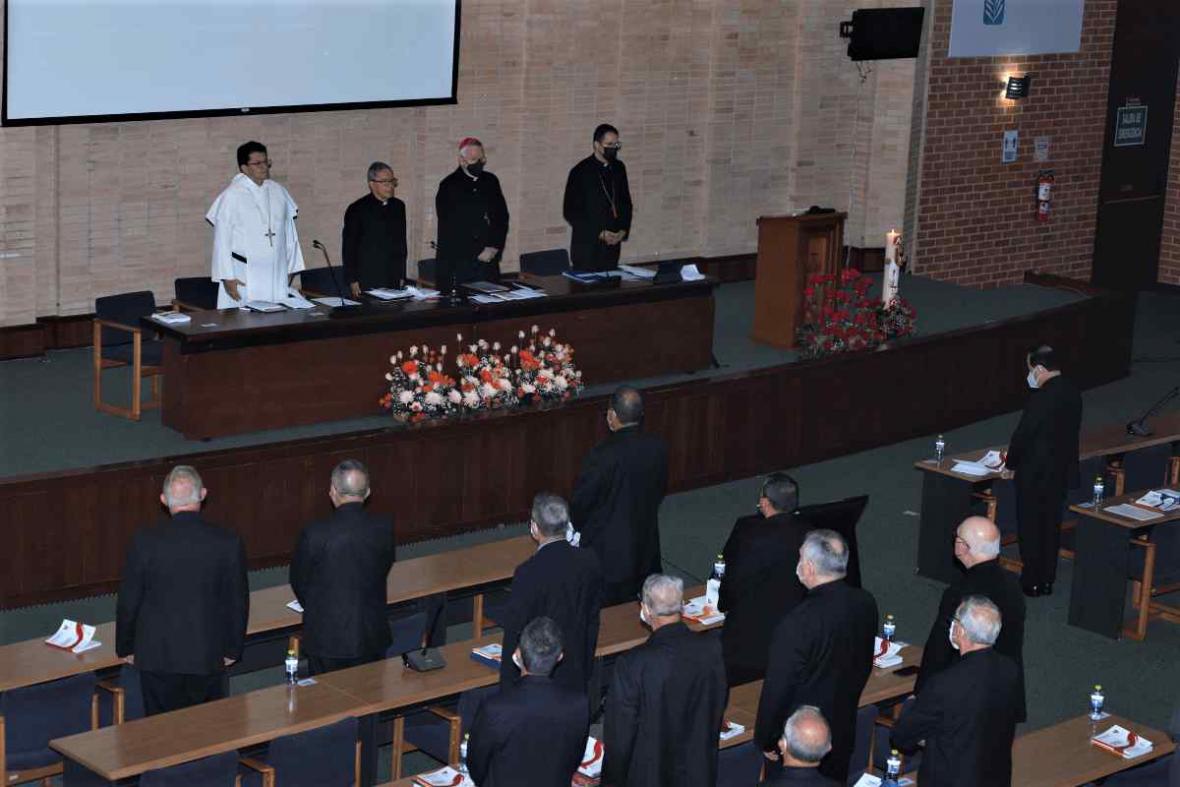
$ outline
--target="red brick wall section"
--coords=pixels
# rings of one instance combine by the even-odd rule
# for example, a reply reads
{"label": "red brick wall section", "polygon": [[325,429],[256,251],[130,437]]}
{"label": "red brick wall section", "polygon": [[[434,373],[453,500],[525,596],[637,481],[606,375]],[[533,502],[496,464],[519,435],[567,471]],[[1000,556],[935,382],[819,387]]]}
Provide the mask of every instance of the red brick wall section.
{"label": "red brick wall section", "polygon": [[[929,42],[928,87],[916,202],[910,247],[914,272],[968,286],[988,287],[1019,281],[1026,269],[1089,279],[1094,239],[1109,73],[1117,0],[1085,0],[1080,52],[1074,54],[948,59],[952,0],[934,0]],[[1044,166],[1055,170],[1053,213],[1048,224],[1035,221],[1036,172]],[[1007,75],[1032,74],[1031,97],[1018,102],[1001,98]],[[1007,129],[1019,130],[1019,158],[1014,164],[1001,164],[1002,135]],[[1049,163],[1034,161],[1034,137],[1051,136]]]}
{"label": "red brick wall section", "polygon": [[1180,80],[1177,82],[1177,99],[1175,104],[1173,134],[1170,154],[1169,175],[1159,261],[1158,281],[1165,284],[1180,285]]}

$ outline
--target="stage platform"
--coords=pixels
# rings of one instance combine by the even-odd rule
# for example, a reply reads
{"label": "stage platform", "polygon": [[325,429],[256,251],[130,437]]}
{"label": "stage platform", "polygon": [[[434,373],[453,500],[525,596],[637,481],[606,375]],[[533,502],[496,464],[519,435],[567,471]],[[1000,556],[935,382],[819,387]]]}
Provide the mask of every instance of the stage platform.
{"label": "stage platform", "polygon": [[[171,465],[182,460],[198,465],[210,490],[206,515],[242,532],[253,567],[285,563],[301,526],[327,512],[326,479],[333,464],[351,455],[368,463],[376,480],[372,506],[397,513],[399,540],[410,542],[522,519],[536,490],[569,491],[582,457],[605,432],[603,414],[611,385],[592,387],[579,399],[553,408],[477,416],[407,428],[380,416],[204,441],[187,441],[149,416],[140,424],[95,414],[90,404],[89,351],[55,352],[47,365],[34,360],[0,363],[0,405],[5,419],[0,471],[0,530],[13,548],[12,572],[0,577],[0,606],[7,607],[110,591],[116,585],[127,540],[138,526],[158,516],[159,483]],[[808,361],[748,341],[753,283],[727,284],[717,290],[714,349],[721,367],[711,371],[637,381],[647,392],[647,428],[669,440],[671,490],[691,489],[859,451],[942,430],[1019,408],[1027,394],[1020,358],[1027,347],[1042,340],[1062,347],[1073,378],[1086,388],[1120,378],[1128,372],[1135,297],[1026,285],[979,292],[907,276],[902,291],[918,310],[920,335],[879,351]]]}

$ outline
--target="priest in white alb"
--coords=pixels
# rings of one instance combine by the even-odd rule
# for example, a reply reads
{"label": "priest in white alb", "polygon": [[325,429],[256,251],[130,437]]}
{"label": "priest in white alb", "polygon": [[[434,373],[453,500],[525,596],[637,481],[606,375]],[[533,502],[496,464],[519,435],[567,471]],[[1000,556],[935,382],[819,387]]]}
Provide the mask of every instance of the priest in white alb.
{"label": "priest in white alb", "polygon": [[305,268],[294,221],[298,213],[298,207],[284,187],[269,178],[271,164],[265,145],[252,140],[238,147],[237,158],[240,172],[213,203],[205,217],[214,227],[211,278],[220,283],[217,308],[244,307],[248,301],[282,302],[288,295],[290,277]]}

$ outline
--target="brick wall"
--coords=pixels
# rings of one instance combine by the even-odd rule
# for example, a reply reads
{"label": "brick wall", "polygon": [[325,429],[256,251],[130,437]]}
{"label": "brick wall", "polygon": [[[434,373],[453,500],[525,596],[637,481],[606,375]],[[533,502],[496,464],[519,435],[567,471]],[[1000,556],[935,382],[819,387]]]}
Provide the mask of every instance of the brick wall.
{"label": "brick wall", "polygon": [[1173,135],[1170,154],[1169,173],[1159,260],[1158,282],[1180,286],[1180,80],[1177,81],[1177,99],[1174,112]]}
{"label": "brick wall", "polygon": [[375,158],[393,163],[408,210],[411,260],[433,256],[428,244],[435,236],[433,197],[439,180],[455,166],[454,142],[469,134],[484,139],[491,168],[503,182],[512,217],[505,268],[514,269],[518,252],[566,245],[569,231],[561,216],[561,193],[569,166],[590,152],[590,132],[602,120],[619,125],[637,207],[633,238],[623,247],[631,260],[692,254],[721,255],[754,251],[757,216],[821,204],[847,209],[852,188],[848,243],[879,247],[884,232],[901,221],[911,94],[913,61],[885,64],[861,86],[835,31],[855,6],[907,4],[907,0],[605,0],[468,0],[463,6],[458,104],[454,106],[0,129],[0,325],[29,323],[37,316],[89,313],[96,295],[146,288],[169,300],[174,277],[207,274],[211,232],[203,217],[211,201],[235,173],[234,148],[248,138],[268,144],[276,177],[300,204],[299,232],[309,266],[323,264],[309,241],[321,238],[338,260],[340,222],[346,204],[365,193],[364,168]]}
{"label": "brick wall", "polygon": [[[1072,54],[1006,57],[948,58],[952,0],[933,0],[928,39],[931,49],[917,73],[916,82],[928,85],[924,100],[925,115],[915,115],[913,146],[920,158],[910,166],[917,179],[907,198],[907,228],[914,272],[965,285],[991,286],[1018,281],[1028,269],[1089,279],[1095,230],[1108,82],[1117,0],[1086,0],[1080,52]],[[1056,171],[1052,221],[1040,224],[1034,219],[1036,174],[1044,166]],[[1007,74],[1033,74],[1031,97],[1017,103],[1000,97]],[[1002,133],[1009,128],[1019,130],[1019,161],[1005,165],[1000,162]],[[1044,164],[1033,161],[1034,138],[1043,135],[1051,137],[1050,161]]]}

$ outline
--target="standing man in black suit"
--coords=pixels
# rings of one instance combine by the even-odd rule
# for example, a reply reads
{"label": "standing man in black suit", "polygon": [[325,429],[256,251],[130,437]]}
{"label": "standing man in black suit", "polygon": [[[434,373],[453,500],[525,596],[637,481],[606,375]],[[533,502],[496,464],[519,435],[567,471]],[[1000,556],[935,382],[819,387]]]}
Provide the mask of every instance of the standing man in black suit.
{"label": "standing man in black suit", "polygon": [[692,632],[682,621],[683,583],[679,578],[656,574],[647,578],[643,585],[639,617],[653,632],[648,641],[618,656],[606,702],[602,783],[603,787],[712,787],[716,784],[719,736],[728,694],[720,648],[717,638]]}
{"label": "standing man in black suit", "polygon": [[127,554],[117,601],[116,652],[139,669],[146,715],[155,715],[226,696],[226,668],[242,657],[249,607],[245,549],[237,533],[204,522],[199,512],[207,492],[196,469],[183,465],[175,467],[165,479],[161,501],[171,513],[171,520],[136,532]]}
{"label": "standing man in black suit", "polygon": [[796,574],[807,589],[806,597],[778,623],[771,638],[767,673],[760,696],[754,739],[770,761],[779,761],[777,743],[787,717],[802,704],[818,707],[831,726],[832,749],[820,765],[820,772],[843,783],[847,778],[854,741],[855,719],[860,697],[872,668],[878,612],[874,597],[863,589],[853,588],[844,582],[849,552],[845,540],[833,530],[820,529],[809,532],[800,551]]}
{"label": "standing man in black suit", "polygon": [[467,137],[459,142],[458,168],[440,182],[436,198],[437,236],[437,287],[446,290],[452,286],[478,280],[495,281],[499,279],[499,266],[509,229],[509,212],[497,177],[485,169],[486,157],[482,143],[474,137]]}
{"label": "standing man in black suit", "polygon": [[481,787],[568,787],[584,753],[589,727],[589,710],[585,691],[564,685],[551,676],[562,657],[562,640],[557,624],[547,617],[538,617],[525,626],[511,655],[520,670],[521,678],[510,685],[502,684],[500,690],[483,702],[472,723],[468,745],[468,765],[473,781]]}
{"label": "standing man in black suit", "polygon": [[362,291],[377,288],[397,288],[403,286],[406,275],[407,246],[405,204],[394,196],[398,181],[390,165],[379,161],[368,166],[367,179],[370,193],[350,204],[345,213],[342,237],[342,261],[345,277],[353,297],[360,297]]}
{"label": "standing man in black suit", "polygon": [[1018,723],[1026,720],[1025,697],[1022,654],[1025,616],[1025,600],[1016,577],[1001,567],[998,560],[1001,544],[1001,534],[995,524],[984,517],[972,516],[962,521],[956,532],[954,554],[967,571],[944,590],[939,607],[924,649],[921,670],[916,681],[916,690],[919,694],[930,678],[960,661],[960,655],[949,642],[949,631],[956,611],[964,598],[976,595],[986,597],[999,608],[1004,625],[994,645],[996,651],[1009,657],[1018,667]]}
{"label": "standing man in black suit", "polygon": [[618,154],[621,148],[618,129],[608,124],[601,124],[593,131],[592,154],[575,165],[569,173],[563,199],[563,216],[572,228],[570,254],[572,268],[577,271],[603,271],[617,268],[621,250],[621,243],[628,239],[631,226],[633,209],[626,169]]}
{"label": "standing man in black suit", "polygon": [[818,766],[831,749],[831,735],[829,726],[817,707],[804,705],[795,710],[787,720],[777,747],[784,766],[769,777],[763,784],[813,785],[817,787],[836,787],[842,783],[828,778],[818,771]]}
{"label": "standing man in black suit", "polygon": [[603,568],[605,584],[602,605],[608,606],[635,599],[645,577],[662,570],[658,522],[658,511],[667,489],[668,450],[663,438],[642,432],[643,404],[639,391],[630,387],[620,387],[614,392],[606,417],[610,435],[586,456],[575,484],[570,506],[573,524],[580,532],[581,546],[595,551]]}
{"label": "standing man in black suit", "polygon": [[967,596],[959,606],[952,621],[950,636],[962,657],[959,661],[931,678],[917,695],[916,700],[903,711],[892,733],[892,741],[899,749],[912,750],[925,740],[925,748],[917,780],[921,785],[954,785],[958,787],[1006,787],[1011,784],[1011,753],[1020,702],[1018,668],[1012,660],[992,648],[1002,628],[1001,610],[983,596]]}
{"label": "standing man in black suit", "polygon": [[1023,569],[1020,581],[1027,596],[1051,595],[1056,572],[1062,515],[1067,491],[1079,484],[1079,433],[1082,415],[1082,400],[1078,389],[1062,375],[1056,351],[1043,344],[1027,354],[1027,384],[1034,390],[1025,407],[1018,425],[1010,440],[1006,457],[1006,467],[1015,472],[1018,533]]}
{"label": "standing man in black suit", "polygon": [[369,476],[365,466],[357,460],[344,460],[332,471],[329,496],[335,510],[331,518],[308,525],[301,533],[289,571],[289,581],[303,610],[303,648],[312,675],[354,666],[383,658],[391,640],[387,609],[386,579],[395,558],[394,529],[390,517],[370,515],[363,508],[370,493]]}
{"label": "standing man in black suit", "polygon": [[[540,493],[534,497],[529,535],[539,544],[536,553],[519,566],[514,574],[509,601],[503,616],[503,655],[515,651],[521,633],[528,622],[542,616],[551,619],[561,633],[564,655],[554,674],[554,680],[585,693],[590,677],[598,635],[602,587],[602,573],[597,557],[592,551],[571,546],[566,539],[569,522],[569,507],[561,497],[548,493]],[[517,668],[509,658],[501,660],[501,686],[517,679]]]}
{"label": "standing man in black suit", "polygon": [[762,486],[758,504],[759,515],[741,518],[735,524],[722,553],[727,568],[720,588],[719,609],[727,615],[721,635],[728,682],[732,686],[760,679],[765,675],[771,634],[779,620],[803,599],[805,590],[794,573],[801,547],[810,526],[795,514],[799,501],[798,485],[786,473],[776,473],[766,478]]}

